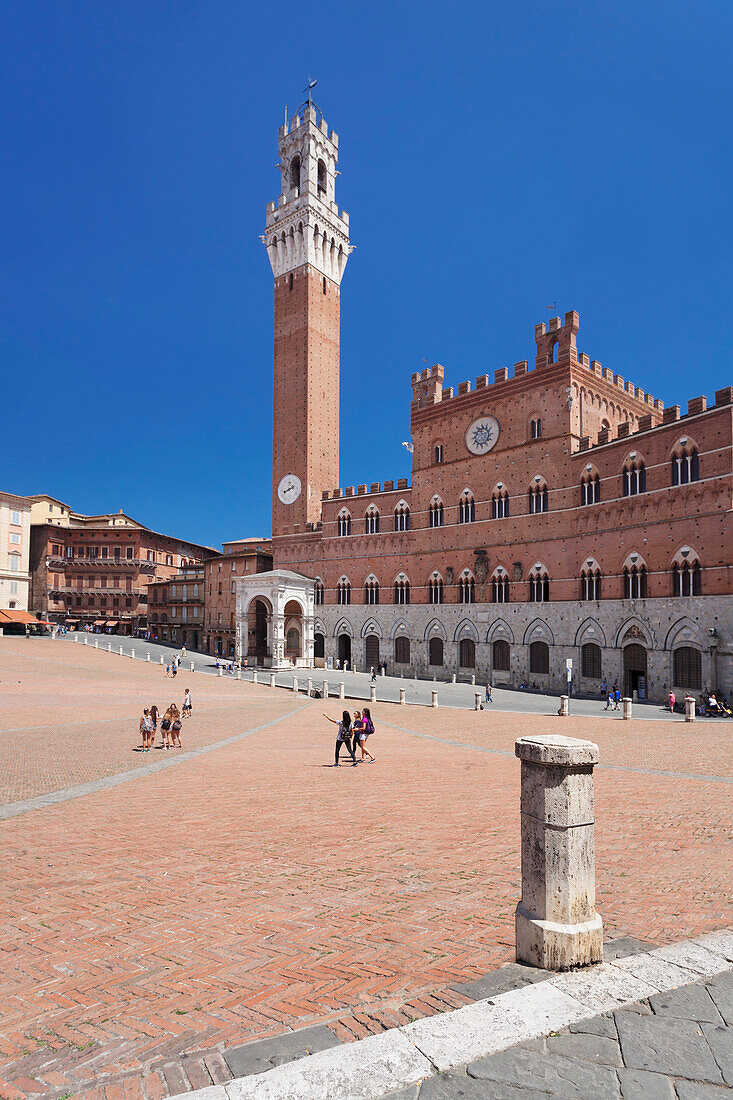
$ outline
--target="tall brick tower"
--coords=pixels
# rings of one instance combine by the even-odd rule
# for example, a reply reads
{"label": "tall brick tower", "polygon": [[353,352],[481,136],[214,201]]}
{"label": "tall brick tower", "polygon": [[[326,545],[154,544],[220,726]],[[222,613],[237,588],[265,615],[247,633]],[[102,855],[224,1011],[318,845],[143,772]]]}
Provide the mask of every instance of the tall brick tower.
{"label": "tall brick tower", "polygon": [[334,198],[339,135],[329,129],[319,109],[309,100],[279,132],[279,150],[282,181],[280,200],[267,206],[265,242],[274,278],[273,537],[305,531],[305,524],[320,520],[322,491],[339,485],[339,363],[340,283],[350,250],[348,214],[339,210]]}

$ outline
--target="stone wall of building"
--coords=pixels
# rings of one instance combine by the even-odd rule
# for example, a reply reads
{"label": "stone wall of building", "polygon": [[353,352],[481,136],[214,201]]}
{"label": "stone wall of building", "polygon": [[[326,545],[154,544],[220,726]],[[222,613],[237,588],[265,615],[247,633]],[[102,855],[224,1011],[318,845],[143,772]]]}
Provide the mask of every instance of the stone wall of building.
{"label": "stone wall of building", "polygon": [[[351,667],[366,672],[374,661],[366,661],[367,637],[379,639],[379,662],[385,661],[390,674],[450,680],[453,675],[466,682],[474,674],[478,682],[517,688],[524,680],[540,689],[560,692],[566,686],[566,659],[573,659],[573,690],[597,695],[602,678],[583,676],[582,646],[595,643],[601,650],[601,677],[625,690],[624,651],[628,645],[642,646],[648,653],[647,698],[662,701],[671,687],[683,689],[686,684],[673,684],[674,651],[682,646],[697,650],[701,656],[701,686],[733,693],[733,648],[723,640],[733,637],[733,597],[698,597],[689,599],[606,600],[589,603],[566,601],[538,604],[410,606],[323,606],[316,608],[315,632],[324,636],[325,656],[336,662],[340,658],[339,635],[350,637]],[[549,646],[549,672],[545,674],[530,671],[530,644],[542,640]],[[493,643],[501,639],[509,643],[510,671],[497,671],[493,666]],[[461,666],[459,659],[461,640],[472,639],[475,647],[475,668]],[[443,666],[431,666],[428,659],[430,638],[440,638],[443,643]],[[410,638],[410,664],[395,661],[395,640],[401,636]]]}

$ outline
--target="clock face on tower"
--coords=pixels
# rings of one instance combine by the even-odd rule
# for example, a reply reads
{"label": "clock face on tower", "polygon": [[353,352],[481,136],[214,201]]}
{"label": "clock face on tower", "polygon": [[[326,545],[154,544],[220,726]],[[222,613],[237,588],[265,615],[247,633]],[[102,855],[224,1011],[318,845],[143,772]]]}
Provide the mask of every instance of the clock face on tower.
{"label": "clock face on tower", "polygon": [[498,440],[499,432],[499,424],[493,416],[485,416],[477,419],[468,428],[465,438],[467,448],[472,454],[483,455],[492,449]]}
{"label": "clock face on tower", "polygon": [[300,479],[295,474],[286,474],[279,482],[277,491],[279,500],[285,505],[294,503],[300,495],[302,487]]}

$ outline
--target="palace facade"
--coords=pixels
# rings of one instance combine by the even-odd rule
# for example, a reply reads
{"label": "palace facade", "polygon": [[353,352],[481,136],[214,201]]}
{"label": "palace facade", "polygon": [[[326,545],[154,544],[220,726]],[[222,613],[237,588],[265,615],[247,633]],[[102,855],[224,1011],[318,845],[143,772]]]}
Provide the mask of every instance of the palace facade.
{"label": "palace facade", "polygon": [[[350,249],[348,216],[334,202],[338,140],[314,104],[308,102],[280,132],[281,196],[267,208],[265,241],[275,280],[273,534],[274,572],[310,578],[313,599],[293,600],[269,627],[263,662],[344,663],[360,669],[386,662],[390,673],[460,679],[564,689],[570,660],[574,690],[598,692],[602,679],[617,680],[625,693],[660,700],[670,688],[733,690],[733,544],[730,529],[733,482],[733,388],[666,408],[643,388],[578,350],[579,315],[573,311],[534,327],[534,357],[448,387],[440,364],[411,376],[412,478],[338,487],[339,289]],[[247,653],[246,626],[258,599],[260,619],[273,618],[265,587],[258,597],[250,581],[238,604],[239,652]]]}

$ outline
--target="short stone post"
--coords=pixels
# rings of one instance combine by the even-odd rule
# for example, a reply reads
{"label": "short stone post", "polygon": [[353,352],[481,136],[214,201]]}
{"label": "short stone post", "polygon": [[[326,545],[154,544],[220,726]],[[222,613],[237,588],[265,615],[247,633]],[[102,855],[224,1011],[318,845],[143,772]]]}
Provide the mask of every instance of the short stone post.
{"label": "short stone post", "polygon": [[275,688],[276,684],[276,675],[273,671],[270,674],[270,686]]}
{"label": "short stone post", "polygon": [[132,648],[130,654],[131,659],[134,659],[135,657],[135,650],[136,649]]}
{"label": "short stone post", "polygon": [[376,690],[376,684],[370,684],[370,703],[376,703],[377,699]]}
{"label": "short stone post", "polygon": [[190,672],[195,672],[195,666],[193,661],[191,661],[190,664]]}
{"label": "short stone post", "polygon": [[456,678],[457,680],[456,673],[452,673],[451,683],[456,683]]}
{"label": "short stone post", "polygon": [[220,664],[217,670],[217,674],[219,678],[223,676],[223,668]]}
{"label": "short stone post", "polygon": [[310,698],[312,695],[312,682],[313,684],[312,678],[307,678],[307,696]]}
{"label": "short stone post", "polygon": [[88,639],[86,634],[84,634],[83,639],[83,644],[86,645],[88,644]]}
{"label": "short stone post", "polygon": [[151,657],[150,652],[147,652],[146,655],[146,662],[149,663],[150,663]]}
{"label": "short stone post", "polygon": [[691,698],[686,698],[685,703],[685,722],[693,722],[696,720],[695,709],[695,700]]}
{"label": "short stone post", "polygon": [[110,652],[111,654],[112,648],[112,644],[113,643],[109,642],[107,644],[107,652]]}
{"label": "short stone post", "polygon": [[603,944],[602,920],[595,910],[595,870],[593,768],[599,758],[599,749],[594,743],[558,735],[536,735],[517,739],[514,751],[521,761],[521,820],[522,898],[516,909],[516,957],[519,962],[550,970],[563,970],[601,961]]}
{"label": "short stone post", "polygon": [[160,665],[163,666],[164,664],[164,658],[162,654],[161,653],[159,660]]}
{"label": "short stone post", "polygon": [[437,690],[433,690],[431,693],[432,698],[431,703],[432,708],[438,708],[438,694]]}
{"label": "short stone post", "polygon": [[474,710],[479,711],[481,708],[481,693],[477,691],[474,694]]}
{"label": "short stone post", "polygon": [[339,699],[343,700],[345,697],[345,682],[339,682]]}
{"label": "short stone post", "polygon": [[123,647],[121,644],[119,647],[119,655],[123,655]]}
{"label": "short stone post", "polygon": [[324,680],[322,684],[322,696],[326,701],[329,696],[329,686],[328,681]]}
{"label": "short stone post", "polygon": [[623,720],[631,720],[632,716],[632,702],[631,698],[625,697],[622,701],[623,708],[622,713]]}
{"label": "short stone post", "polygon": [[72,639],[74,643],[78,643],[78,639],[76,635],[76,633],[74,633]]}
{"label": "short stone post", "polygon": [[298,681],[297,676],[294,675],[292,679],[292,689],[294,693],[298,693]]}
{"label": "short stone post", "polygon": [[405,705],[406,701],[406,690],[404,687],[400,687],[399,692],[399,705]]}
{"label": "short stone post", "polygon": [[472,674],[470,680],[471,685],[475,685],[476,681],[476,677],[475,674]]}
{"label": "short stone post", "polygon": [[98,649],[99,645],[98,639],[99,638],[95,637],[94,642],[94,648],[97,649]]}
{"label": "short stone post", "polygon": [[[258,676],[258,672],[257,669],[253,669],[253,681],[252,679],[253,684],[259,684]],[[240,672],[241,674],[241,669]]]}
{"label": "short stone post", "polygon": [[560,698],[560,708],[558,712],[559,716],[565,717],[569,716],[569,696],[563,694]]}
{"label": "short stone post", "polygon": [[241,682],[242,676],[242,672],[241,668],[237,670],[237,680]]}

